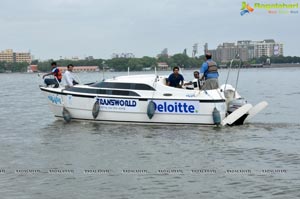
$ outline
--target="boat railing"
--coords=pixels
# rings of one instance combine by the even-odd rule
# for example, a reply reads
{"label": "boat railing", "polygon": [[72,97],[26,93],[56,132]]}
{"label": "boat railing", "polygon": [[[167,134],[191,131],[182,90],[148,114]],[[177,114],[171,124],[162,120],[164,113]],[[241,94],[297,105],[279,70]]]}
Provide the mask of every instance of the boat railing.
{"label": "boat railing", "polygon": [[[238,61],[239,62],[237,75],[236,80],[235,86],[235,90],[237,90],[238,83],[239,79],[239,75],[242,62],[241,58],[240,57],[238,53],[230,62],[230,64],[227,75],[224,89],[224,94],[226,90],[226,88],[230,74],[232,68],[232,64],[236,61]],[[234,94],[235,96],[235,91]]]}

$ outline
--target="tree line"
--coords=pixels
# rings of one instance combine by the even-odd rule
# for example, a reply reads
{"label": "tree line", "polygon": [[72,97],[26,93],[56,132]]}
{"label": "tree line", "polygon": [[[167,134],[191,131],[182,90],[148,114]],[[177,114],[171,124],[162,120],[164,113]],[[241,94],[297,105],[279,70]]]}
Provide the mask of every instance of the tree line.
{"label": "tree line", "polygon": [[257,58],[252,59],[251,62],[257,64],[265,64],[267,59],[270,59],[270,62],[273,63],[300,63],[300,57],[294,56],[285,56],[279,55],[281,56],[274,56],[270,57],[264,56]]}
{"label": "tree line", "polygon": [[0,64],[0,73],[9,72],[27,72],[28,63],[25,62],[21,63],[17,63],[5,62],[1,61]]}
{"label": "tree line", "polygon": [[[131,71],[140,71],[146,68],[153,69],[158,66],[158,62],[163,62],[167,63],[170,69],[177,66],[188,69],[195,68],[199,69],[204,61],[204,56],[196,57],[190,57],[185,54],[180,53],[172,56],[160,56],[156,58],[145,56],[141,58],[124,58],[100,59],[94,59],[90,60],[86,59],[82,60],[51,60],[43,61],[33,60],[31,64],[38,65],[38,70],[42,72],[50,71],[51,67],[51,62],[56,61],[59,66],[67,66],[68,64],[72,64],[75,66],[97,66],[101,69],[104,68],[108,68],[112,69],[116,71],[127,71],[129,67]],[[268,58],[270,58],[271,63],[300,63],[300,57],[293,56],[276,56],[270,57],[263,56],[259,58],[255,58],[243,63],[246,64],[264,64]],[[0,72],[4,72],[8,71],[15,72],[27,72],[28,63],[16,63],[0,62]]]}
{"label": "tree line", "polygon": [[40,71],[44,72],[50,70],[50,66],[51,62],[56,61],[59,66],[67,66],[68,64],[72,64],[75,66],[97,66],[101,69],[106,68],[114,69],[116,71],[127,71],[129,67],[131,71],[140,71],[146,68],[150,68],[153,69],[158,66],[158,62],[163,62],[167,63],[170,68],[177,66],[185,68],[199,68],[204,60],[204,57],[191,58],[184,54],[176,54],[170,57],[166,56],[161,56],[156,58],[145,56],[141,58],[115,58],[104,60],[105,59],[82,60],[75,61],[73,60],[50,60],[41,62],[36,60],[33,61],[32,64],[37,64]]}

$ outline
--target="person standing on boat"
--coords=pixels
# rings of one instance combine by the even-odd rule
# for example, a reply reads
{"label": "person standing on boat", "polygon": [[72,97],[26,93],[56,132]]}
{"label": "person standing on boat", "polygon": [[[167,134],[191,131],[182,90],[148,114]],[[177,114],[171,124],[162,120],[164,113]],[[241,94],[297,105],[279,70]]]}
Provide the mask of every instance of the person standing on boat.
{"label": "person standing on boat", "polygon": [[58,88],[59,86],[60,81],[61,83],[62,76],[61,71],[58,69],[57,64],[56,62],[52,62],[51,64],[52,68],[51,72],[44,75],[43,74],[43,79],[47,76],[52,75],[56,78],[48,78],[44,80],[44,81],[47,86],[51,85],[55,85],[54,88]]}
{"label": "person standing on boat", "polygon": [[179,73],[179,66],[178,68],[177,66],[173,68],[173,73],[169,75],[168,80],[168,86],[179,88],[181,88],[183,84],[184,79],[182,75],[180,74]]}
{"label": "person standing on boat", "polygon": [[218,79],[219,75],[218,72],[218,68],[216,62],[215,62],[211,59],[212,57],[211,53],[206,53],[205,56],[206,60],[202,65],[201,69],[200,70],[200,80],[205,80],[204,87],[203,85],[203,90],[210,90],[219,88]]}
{"label": "person standing on boat", "polygon": [[71,64],[70,63],[67,67],[67,71],[65,72],[63,76],[64,78],[65,84],[66,82],[66,87],[71,87],[79,83],[76,81],[72,71],[73,71],[73,67],[75,67]]}

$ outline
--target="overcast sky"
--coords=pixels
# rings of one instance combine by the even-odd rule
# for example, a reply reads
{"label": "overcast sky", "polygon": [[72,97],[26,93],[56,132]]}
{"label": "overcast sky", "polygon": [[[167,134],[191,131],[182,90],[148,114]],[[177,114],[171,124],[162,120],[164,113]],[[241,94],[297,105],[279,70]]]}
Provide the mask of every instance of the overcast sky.
{"label": "overcast sky", "polygon": [[[225,42],[235,42],[239,40],[254,40],[273,39],[284,44],[284,55],[300,56],[299,32],[300,28],[300,8],[298,14],[269,14],[264,10],[255,9],[253,13],[240,16],[241,0],[233,0],[229,1],[223,0],[206,1],[202,0],[0,0],[0,50],[9,49],[16,51],[30,51],[37,58],[43,59],[78,56],[82,58],[90,55],[96,58],[110,58],[113,53],[132,52],[136,57],[149,56],[155,56],[167,47],[170,54],[181,53],[186,47],[190,56],[193,43],[199,43],[199,51],[203,53],[203,46],[206,41],[211,49],[216,48],[218,44]],[[246,2],[252,5],[256,2],[265,3],[291,2],[300,4],[300,0],[290,1],[264,0],[258,1],[250,0]]]}

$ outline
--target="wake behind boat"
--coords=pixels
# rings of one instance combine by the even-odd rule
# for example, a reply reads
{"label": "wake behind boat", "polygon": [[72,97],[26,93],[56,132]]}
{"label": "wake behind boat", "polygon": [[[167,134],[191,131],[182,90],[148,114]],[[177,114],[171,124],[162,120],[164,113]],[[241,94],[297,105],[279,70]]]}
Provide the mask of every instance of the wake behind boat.
{"label": "wake behind boat", "polygon": [[247,117],[252,117],[266,107],[267,103],[262,101],[254,110],[251,104],[247,104],[245,99],[241,97],[235,89],[231,85],[225,84],[218,89],[210,90],[192,90],[176,88],[167,86],[167,76],[158,76],[154,75],[141,75],[121,76],[88,85],[78,85],[68,88],[60,87],[56,88],[39,86],[47,98],[51,110],[57,118],[63,118],[67,121],[71,120],[87,120],[103,122],[147,123],[150,124],[186,124],[209,125],[235,125],[243,124]]}

